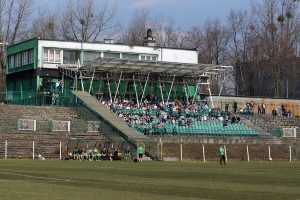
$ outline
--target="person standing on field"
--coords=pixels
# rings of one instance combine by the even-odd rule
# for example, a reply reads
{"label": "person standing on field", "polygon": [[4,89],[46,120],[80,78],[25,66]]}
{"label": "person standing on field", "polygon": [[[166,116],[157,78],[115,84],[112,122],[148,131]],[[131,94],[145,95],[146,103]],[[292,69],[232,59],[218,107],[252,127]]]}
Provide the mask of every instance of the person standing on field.
{"label": "person standing on field", "polygon": [[225,160],[225,152],[223,144],[222,146],[221,144],[219,149],[220,155],[220,165],[222,165],[222,159],[225,166],[226,165]]}
{"label": "person standing on field", "polygon": [[142,162],[142,160],[144,152],[144,148],[140,145],[140,147],[138,149],[139,158],[139,162]]}

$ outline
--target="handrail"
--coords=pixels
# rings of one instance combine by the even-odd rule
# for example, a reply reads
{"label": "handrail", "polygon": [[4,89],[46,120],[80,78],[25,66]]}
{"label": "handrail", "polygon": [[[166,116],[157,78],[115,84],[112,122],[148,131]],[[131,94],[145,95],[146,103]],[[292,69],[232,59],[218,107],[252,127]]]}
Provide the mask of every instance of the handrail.
{"label": "handrail", "polygon": [[250,120],[250,122],[256,126],[260,127],[262,129],[267,132],[271,135],[271,138],[274,135],[278,137],[278,138],[282,136],[282,128],[276,127],[268,123],[261,118],[253,114],[254,115],[239,115],[246,119]]}

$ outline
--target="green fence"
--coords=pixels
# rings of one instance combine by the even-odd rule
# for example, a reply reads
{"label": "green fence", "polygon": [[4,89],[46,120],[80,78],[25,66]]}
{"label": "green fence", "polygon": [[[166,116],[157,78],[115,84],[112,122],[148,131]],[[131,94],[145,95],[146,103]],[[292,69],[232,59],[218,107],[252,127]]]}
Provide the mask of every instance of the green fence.
{"label": "green fence", "polygon": [[[70,91],[62,93],[45,92],[37,91],[29,91],[31,92],[25,91],[13,91],[9,92],[4,92],[0,94],[5,97],[4,103],[8,104],[25,105],[30,105],[41,106],[48,105],[65,106],[69,106],[70,104]],[[56,101],[53,101],[54,98],[58,100],[58,104]],[[54,94],[59,96],[57,97],[58,96],[53,96]]]}

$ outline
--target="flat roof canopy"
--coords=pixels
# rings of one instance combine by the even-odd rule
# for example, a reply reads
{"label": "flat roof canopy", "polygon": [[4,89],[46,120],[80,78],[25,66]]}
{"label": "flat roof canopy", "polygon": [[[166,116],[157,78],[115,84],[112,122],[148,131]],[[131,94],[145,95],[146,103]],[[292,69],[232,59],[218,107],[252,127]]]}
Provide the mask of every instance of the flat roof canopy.
{"label": "flat roof canopy", "polygon": [[100,57],[82,66],[74,64],[74,65],[67,64],[63,65],[57,65],[62,70],[72,71],[76,73],[81,71],[83,75],[87,72],[89,73],[95,70],[95,74],[102,73],[123,72],[123,74],[145,74],[149,73],[152,75],[158,75],[162,76],[166,75],[170,75],[178,77],[198,77],[208,72],[212,72],[217,73],[225,70],[225,66],[210,64],[193,64],[187,63],[167,62],[163,61],[141,60],[128,59],[116,58],[104,58]]}

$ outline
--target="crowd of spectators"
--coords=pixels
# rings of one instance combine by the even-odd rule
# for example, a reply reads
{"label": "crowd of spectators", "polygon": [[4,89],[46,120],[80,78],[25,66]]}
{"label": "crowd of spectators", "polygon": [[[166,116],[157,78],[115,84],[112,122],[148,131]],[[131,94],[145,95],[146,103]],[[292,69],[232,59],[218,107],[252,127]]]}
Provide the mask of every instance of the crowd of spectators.
{"label": "crowd of spectators", "polygon": [[[105,146],[102,150],[98,150],[95,146],[94,150],[93,148],[91,148],[87,150],[86,149],[81,147],[77,149],[76,146],[73,150],[73,151],[71,155],[74,160],[83,161],[98,161],[102,160],[109,161],[116,161],[121,159],[121,155],[122,155],[119,151],[118,147],[116,145],[113,149],[109,148],[105,148]],[[127,153],[128,155],[128,151],[130,155],[130,150],[131,149],[127,148]]]}
{"label": "crowd of spectators", "polygon": [[[101,93],[95,93],[96,98],[105,106],[121,118],[131,127],[145,127],[148,129],[143,129],[146,135],[149,127],[154,133],[156,133],[167,124],[171,124],[172,127],[179,126],[192,126],[196,120],[199,121],[210,121],[219,120],[223,122],[223,126],[227,126],[227,123],[230,121],[234,123],[238,122],[240,118],[233,117],[233,121],[230,117],[230,113],[222,111],[220,108],[210,108],[206,100],[199,102],[195,102],[192,97],[187,98],[185,97],[179,98],[181,97],[174,98],[169,101],[159,101],[157,95],[147,95],[138,103],[134,95],[124,94],[126,95],[118,95],[113,101],[105,100],[107,96]],[[173,129],[173,133],[177,131]]]}

